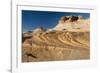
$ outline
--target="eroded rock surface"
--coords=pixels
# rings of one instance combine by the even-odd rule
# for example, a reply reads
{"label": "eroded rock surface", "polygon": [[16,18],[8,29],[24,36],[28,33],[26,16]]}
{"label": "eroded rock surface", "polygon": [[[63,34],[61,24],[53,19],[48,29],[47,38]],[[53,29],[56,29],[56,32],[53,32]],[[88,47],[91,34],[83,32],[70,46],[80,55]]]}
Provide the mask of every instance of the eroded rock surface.
{"label": "eroded rock surface", "polygon": [[[22,45],[22,62],[29,62],[46,61],[53,61],[70,60],[76,60],[89,59],[90,57],[90,37],[89,26],[88,28],[89,24],[89,21],[83,20],[83,18],[81,17],[71,16],[73,17],[66,16],[68,17],[62,17],[57,26],[49,31],[47,30],[43,30],[43,28],[39,28],[33,31],[23,33],[22,40],[23,38]],[[86,23],[86,28],[87,26],[86,30],[80,27],[76,28],[74,27],[66,28],[69,27],[69,22],[72,25],[76,24],[79,25],[80,23],[80,25],[84,24],[81,22],[85,21],[84,23]],[[63,26],[64,25],[66,25],[66,27]],[[83,21],[80,21],[81,20]]]}

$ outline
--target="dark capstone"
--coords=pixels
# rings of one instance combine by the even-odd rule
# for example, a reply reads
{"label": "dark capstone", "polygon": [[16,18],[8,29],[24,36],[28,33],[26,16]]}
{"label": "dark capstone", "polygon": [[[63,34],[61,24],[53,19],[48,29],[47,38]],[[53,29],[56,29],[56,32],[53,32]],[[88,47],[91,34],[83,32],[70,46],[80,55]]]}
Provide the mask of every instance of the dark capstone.
{"label": "dark capstone", "polygon": [[80,17],[74,16],[71,17],[71,22],[77,21],[79,18]]}

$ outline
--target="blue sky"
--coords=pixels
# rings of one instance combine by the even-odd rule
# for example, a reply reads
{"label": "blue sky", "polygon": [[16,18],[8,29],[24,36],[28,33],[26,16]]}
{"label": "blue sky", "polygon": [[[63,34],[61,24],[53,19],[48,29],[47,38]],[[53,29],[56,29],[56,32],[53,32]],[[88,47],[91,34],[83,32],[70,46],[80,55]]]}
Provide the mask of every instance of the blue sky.
{"label": "blue sky", "polygon": [[75,13],[71,12],[52,12],[48,11],[50,12],[46,11],[38,11],[26,10],[22,10],[22,30],[23,32],[30,31],[31,31],[39,27],[42,27],[46,29],[48,28],[52,28],[55,27],[62,16],[70,16],[74,15],[75,16],[79,16],[77,15],[83,16],[84,19],[89,18],[90,18],[90,14],[88,13],[81,13],[73,12]]}

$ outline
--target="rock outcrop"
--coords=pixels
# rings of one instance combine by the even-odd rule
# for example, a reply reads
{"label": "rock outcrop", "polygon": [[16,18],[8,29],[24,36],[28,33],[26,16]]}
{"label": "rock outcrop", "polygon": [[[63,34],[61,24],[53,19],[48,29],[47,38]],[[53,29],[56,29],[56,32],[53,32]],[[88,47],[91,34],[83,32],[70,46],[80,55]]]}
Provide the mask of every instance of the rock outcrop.
{"label": "rock outcrop", "polygon": [[52,28],[55,30],[65,30],[65,29],[69,31],[74,31],[72,30],[76,31],[78,30],[81,31],[89,31],[89,28],[90,24],[89,26],[90,20],[88,19],[84,19],[80,16],[65,16],[61,17],[61,19],[59,21],[59,22],[56,27]]}
{"label": "rock outcrop", "polygon": [[[89,26],[89,19],[84,20],[81,16],[77,17],[78,16],[66,16],[62,17],[57,26],[49,30],[51,31],[47,31],[42,28],[38,28],[34,30],[32,31],[34,32],[28,32],[24,33],[22,39],[24,39],[24,41],[22,43],[22,62],[29,62],[46,61],[53,61],[70,60],[76,60],[89,59],[90,57],[90,38],[89,27],[82,29],[84,28],[79,26],[83,24],[83,23]],[[31,36],[26,36],[29,35]]]}

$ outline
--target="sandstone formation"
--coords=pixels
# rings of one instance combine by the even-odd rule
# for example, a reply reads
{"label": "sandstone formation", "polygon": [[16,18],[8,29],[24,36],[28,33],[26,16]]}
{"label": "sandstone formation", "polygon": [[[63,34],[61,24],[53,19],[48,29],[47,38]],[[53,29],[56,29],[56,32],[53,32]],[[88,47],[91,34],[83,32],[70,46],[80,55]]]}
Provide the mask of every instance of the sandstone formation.
{"label": "sandstone formation", "polygon": [[[80,16],[63,16],[59,21],[59,23],[55,27],[51,29],[45,30],[42,28],[38,28],[32,31],[23,33],[22,40],[23,40],[22,43],[22,62],[33,62],[50,61],[54,61],[71,60],[78,60],[89,59],[90,57],[90,40],[89,23],[89,19],[84,19]],[[80,26],[83,26],[84,24],[84,28]]]}
{"label": "sandstone formation", "polygon": [[82,31],[89,31],[89,26],[90,20],[88,19],[83,19],[82,16],[65,16],[61,17],[61,18],[57,26],[52,29],[57,30],[61,30],[65,29],[69,31],[74,31],[72,30],[77,31],[79,31],[77,30]]}

